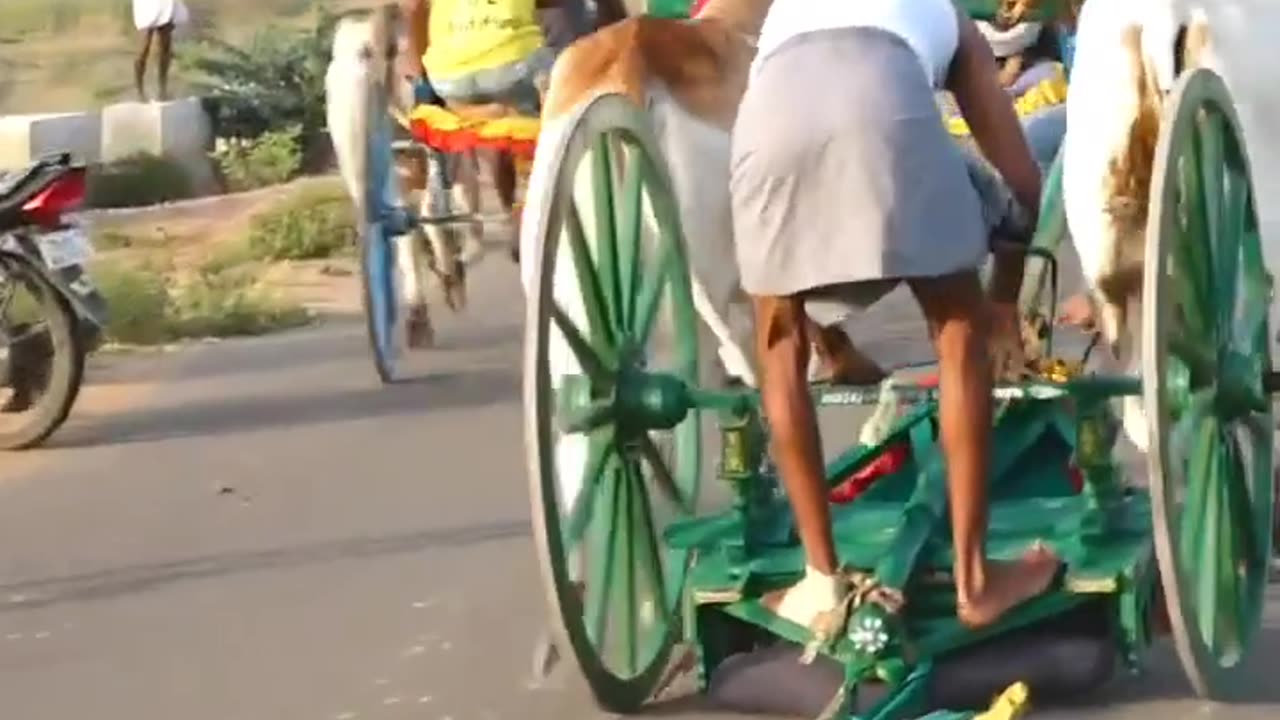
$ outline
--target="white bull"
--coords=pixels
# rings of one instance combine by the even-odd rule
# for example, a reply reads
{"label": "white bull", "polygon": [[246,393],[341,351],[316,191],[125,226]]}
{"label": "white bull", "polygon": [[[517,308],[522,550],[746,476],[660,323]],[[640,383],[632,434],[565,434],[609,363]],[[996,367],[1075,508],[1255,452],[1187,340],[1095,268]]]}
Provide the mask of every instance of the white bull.
{"label": "white bull", "polygon": [[[1149,191],[1155,145],[1166,96],[1180,74],[1196,67],[1209,67],[1222,75],[1238,104],[1259,195],[1276,186],[1278,125],[1263,119],[1280,111],[1280,87],[1265,50],[1274,42],[1268,35],[1280,27],[1280,2],[1264,0],[1086,0],[1079,18],[1064,147],[1064,203],[1069,227],[1087,284],[1098,308],[1099,327],[1111,349],[1112,369],[1136,374],[1139,367],[1141,272]],[[1147,448],[1147,429],[1138,397],[1125,400],[1123,418],[1126,435],[1141,449]],[[1263,228],[1275,227],[1276,217],[1268,219],[1269,203],[1261,202]]]}
{"label": "white bull", "polygon": [[[370,182],[368,141],[372,121],[371,112],[386,113],[395,108],[407,111],[409,88],[392,73],[393,61],[386,51],[398,29],[393,14],[344,17],[336,26],[331,58],[325,79],[327,123],[342,180],[358,208],[363,208],[366,184]],[[459,248],[452,236],[454,227],[427,226],[395,240],[397,283],[401,303],[409,309],[411,326],[410,345],[430,344],[430,324],[427,312],[427,286],[432,272],[439,278],[448,304],[456,309],[465,299]],[[393,164],[387,168],[385,203],[391,207],[406,207],[405,188],[420,192],[420,216],[429,217],[440,212],[440,200],[427,191],[422,173],[403,172]],[[450,206],[466,213],[467,208],[460,184],[455,184]],[[387,106],[372,107],[371,94],[380,86],[386,89]]]}

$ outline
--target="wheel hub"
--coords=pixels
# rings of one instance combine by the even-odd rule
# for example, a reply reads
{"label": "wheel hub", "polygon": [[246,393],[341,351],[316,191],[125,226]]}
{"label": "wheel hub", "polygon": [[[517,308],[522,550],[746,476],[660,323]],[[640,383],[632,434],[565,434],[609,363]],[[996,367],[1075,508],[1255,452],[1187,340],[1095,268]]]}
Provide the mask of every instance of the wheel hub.
{"label": "wheel hub", "polygon": [[682,379],[670,373],[647,371],[643,357],[634,353],[622,353],[619,362],[620,366],[607,390],[584,375],[565,376],[559,394],[559,413],[562,428],[569,433],[588,432],[607,424],[614,424],[620,444],[653,430],[669,430],[680,424],[694,406],[688,387]]}

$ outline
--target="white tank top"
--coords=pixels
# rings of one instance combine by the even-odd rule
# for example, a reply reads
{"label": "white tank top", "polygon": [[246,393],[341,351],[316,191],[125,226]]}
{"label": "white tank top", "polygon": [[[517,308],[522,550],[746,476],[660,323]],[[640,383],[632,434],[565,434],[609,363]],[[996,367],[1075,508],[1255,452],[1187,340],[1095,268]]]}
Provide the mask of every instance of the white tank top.
{"label": "white tank top", "polygon": [[957,11],[951,0],[774,0],[761,28],[756,56],[750,69],[753,77],[757,71],[760,63],[789,39],[802,34],[823,30],[857,27],[882,29],[900,38],[915,52],[933,88],[942,88],[958,44],[958,29]]}

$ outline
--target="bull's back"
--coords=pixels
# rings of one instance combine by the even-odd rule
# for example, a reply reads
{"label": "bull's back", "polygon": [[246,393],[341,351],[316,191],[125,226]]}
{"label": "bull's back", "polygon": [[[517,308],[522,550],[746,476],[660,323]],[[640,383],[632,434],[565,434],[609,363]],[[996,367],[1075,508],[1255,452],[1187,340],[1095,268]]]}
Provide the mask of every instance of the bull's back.
{"label": "bull's back", "polygon": [[709,20],[695,22],[644,17],[635,17],[611,25],[576,42],[561,55],[552,74],[544,105],[543,120],[548,121],[562,116],[595,95],[616,92],[630,98],[638,107],[647,108],[650,100],[649,90],[655,83],[665,87],[672,99],[693,115],[727,131],[731,126],[746,83],[746,76],[753,50],[746,40],[720,22]]}

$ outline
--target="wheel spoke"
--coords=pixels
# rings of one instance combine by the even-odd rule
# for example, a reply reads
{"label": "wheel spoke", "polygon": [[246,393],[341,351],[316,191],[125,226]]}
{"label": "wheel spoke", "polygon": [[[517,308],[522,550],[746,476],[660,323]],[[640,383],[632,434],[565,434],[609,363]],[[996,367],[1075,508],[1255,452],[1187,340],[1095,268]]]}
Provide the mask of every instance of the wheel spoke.
{"label": "wheel spoke", "polygon": [[685,514],[691,514],[694,510],[674,479],[667,464],[660,451],[649,434],[645,433],[639,437],[638,446],[641,455],[652,471],[652,484],[661,495],[675,508]]}
{"label": "wheel spoke", "polygon": [[582,226],[581,217],[575,204],[570,202],[566,211],[565,228],[568,238],[576,274],[578,278],[590,332],[598,344],[612,348],[616,346],[616,339],[614,327],[608,319],[608,303],[604,289]]}
{"label": "wheel spoke", "polygon": [[1216,424],[1207,418],[1197,428],[1187,478],[1189,489],[1187,501],[1184,507],[1182,531],[1186,553],[1182,556],[1191,562],[1186,566],[1192,585],[1190,592],[1196,599],[1196,622],[1207,645],[1214,647],[1218,606],[1219,545],[1208,540],[1218,537],[1221,495],[1217,490],[1218,465],[1216,456],[1218,449],[1218,438]]}
{"label": "wheel spoke", "polygon": [[634,322],[631,331],[632,339],[642,344],[648,340],[653,330],[665,291],[669,284],[673,250],[664,237],[660,242],[660,248],[650,272],[642,278],[637,303]]}
{"label": "wheel spoke", "polygon": [[1261,556],[1257,541],[1257,532],[1254,515],[1252,511],[1253,491],[1248,485],[1249,474],[1243,463],[1238,437],[1230,428],[1224,429],[1220,447],[1219,470],[1225,502],[1227,524],[1235,537],[1236,554],[1237,562],[1242,562],[1249,568],[1262,567],[1266,559]]}
{"label": "wheel spoke", "polygon": [[47,322],[42,320],[38,322],[24,325],[22,332],[9,336],[8,344],[15,345],[37,335],[49,333],[49,328]]}
{"label": "wheel spoke", "polygon": [[637,545],[639,526],[636,521],[637,510],[635,493],[637,479],[633,459],[623,456],[619,464],[619,474],[622,487],[618,500],[618,517],[627,532],[615,535],[615,554],[623,560],[620,566],[615,565],[616,577],[609,578],[609,582],[617,587],[617,601],[614,607],[614,614],[619,632],[618,642],[612,647],[617,669],[629,676],[634,674],[638,661],[638,589],[636,574]]}
{"label": "wheel spoke", "polygon": [[1189,147],[1178,163],[1180,199],[1179,207],[1183,215],[1175,242],[1176,275],[1186,287],[1180,294],[1187,323],[1197,339],[1212,342],[1212,258],[1207,242],[1207,220],[1202,199],[1199,144],[1197,136],[1191,135],[1187,141]]}
{"label": "wheel spoke", "polygon": [[638,290],[642,259],[640,246],[643,226],[643,164],[633,149],[626,158],[622,186],[621,202],[619,210],[619,267],[621,311],[620,316],[620,326],[629,330],[633,328],[636,310],[636,294]]}
{"label": "wheel spoke", "polygon": [[[641,541],[636,547],[639,569],[643,570],[645,582],[641,585],[647,591],[646,601],[653,612],[638,614],[637,630],[646,631],[646,641],[641,647],[646,656],[651,650],[653,633],[662,633],[668,620],[668,610],[665,604],[665,576],[662,568],[659,535],[654,521],[653,508],[645,488],[642,474],[638,465],[628,465],[632,475],[630,485],[633,494],[632,509],[636,515],[633,524]],[[641,610],[646,606],[642,603]]]}
{"label": "wheel spoke", "polygon": [[594,347],[585,339],[576,325],[558,303],[550,301],[550,313],[552,319],[585,372],[594,383],[607,384],[610,380],[611,368],[617,362],[609,351]]}
{"label": "wheel spoke", "polygon": [[1204,568],[1200,554],[1204,549],[1203,537],[1206,505],[1210,486],[1209,479],[1213,469],[1212,447],[1214,434],[1213,421],[1204,414],[1196,413],[1187,419],[1187,442],[1181,476],[1185,484],[1184,494],[1178,514],[1177,526],[1181,535],[1180,557],[1185,570],[1194,573],[1197,567]]}
{"label": "wheel spoke", "polygon": [[617,250],[618,238],[616,232],[613,197],[615,184],[612,169],[610,139],[608,135],[602,134],[593,142],[592,155],[592,185],[597,267],[605,297],[608,316],[614,328],[619,328],[618,322],[621,294],[620,294]]}
{"label": "wheel spoke", "polygon": [[1241,572],[1248,572],[1240,563],[1248,553],[1247,545],[1241,543],[1241,519],[1233,515],[1236,509],[1232,496],[1234,453],[1226,428],[1219,427],[1216,439],[1214,493],[1216,501],[1209,510],[1214,512],[1214,525],[1206,537],[1215,538],[1217,542],[1205,543],[1212,547],[1215,556],[1211,580],[1216,590],[1216,600],[1211,619],[1206,613],[1204,619],[1214,623],[1214,641],[1211,646],[1218,658],[1229,656],[1241,647],[1241,614],[1245,611],[1244,577]]}
{"label": "wheel spoke", "polygon": [[1228,226],[1228,218],[1234,209],[1228,206],[1231,199],[1227,194],[1228,172],[1225,155],[1224,117],[1205,108],[1197,117],[1197,137],[1199,141],[1200,199],[1203,204],[1205,237],[1211,252],[1213,281],[1211,288],[1216,312],[1212,315],[1212,322],[1220,329],[1230,328],[1238,285],[1240,234]]}
{"label": "wheel spoke", "polygon": [[605,472],[611,460],[616,458],[615,451],[615,434],[612,427],[600,429],[590,434],[587,457],[582,470],[582,485],[577,496],[574,500],[566,519],[564,534],[566,550],[576,548],[581,541],[594,515],[596,507],[596,497],[600,489]]}
{"label": "wheel spoke", "polygon": [[615,453],[606,462],[601,485],[602,498],[600,504],[605,510],[593,525],[593,552],[590,558],[592,571],[586,581],[586,591],[585,626],[596,648],[603,651],[608,638],[608,612],[614,586],[612,579],[615,562],[615,539],[624,529],[618,500],[620,459]]}

